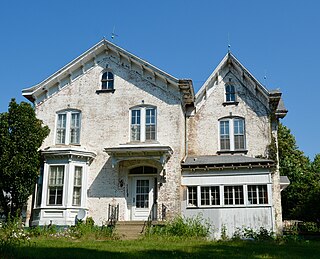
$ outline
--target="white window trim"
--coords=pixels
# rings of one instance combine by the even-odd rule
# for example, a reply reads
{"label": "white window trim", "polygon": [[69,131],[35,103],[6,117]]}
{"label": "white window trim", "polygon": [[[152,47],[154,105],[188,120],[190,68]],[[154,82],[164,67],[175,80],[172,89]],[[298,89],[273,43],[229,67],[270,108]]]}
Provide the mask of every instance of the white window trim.
{"label": "white window trim", "polygon": [[[54,144],[59,145],[80,145],[81,141],[81,130],[82,118],[82,114],[80,110],[72,109],[68,110],[61,111],[56,113],[55,122],[54,142]],[[65,138],[65,142],[63,143],[58,143],[57,140],[57,132],[58,120],[58,116],[61,114],[66,114],[66,121]],[[72,114],[74,114],[77,113],[79,114],[79,142],[77,143],[71,143],[71,122]]]}
{"label": "white window trim", "polygon": [[[129,117],[129,133],[130,131],[129,138],[129,142],[152,142],[157,141],[157,131],[158,133],[157,126],[157,107],[150,105],[145,105],[143,106],[137,106],[130,108]],[[146,110],[149,109],[154,109],[155,111],[155,139],[150,140],[146,140]],[[133,140],[131,136],[132,134],[131,129],[132,123],[131,125],[132,117],[132,111],[135,110],[140,110],[140,140]]]}
{"label": "white window trim", "polygon": [[[246,135],[246,125],[245,120],[243,117],[235,116],[233,117],[228,117],[222,118],[218,120],[218,139],[219,151],[226,152],[231,151],[229,152],[236,151],[242,151],[247,149],[247,145],[246,140],[247,140]],[[243,132],[244,130],[244,148],[242,149],[235,149],[235,143],[234,124],[234,120],[237,120],[235,119],[239,119],[243,120],[244,127]],[[227,121],[229,122],[229,135],[230,145],[230,149],[221,149],[221,141],[220,122]]]}

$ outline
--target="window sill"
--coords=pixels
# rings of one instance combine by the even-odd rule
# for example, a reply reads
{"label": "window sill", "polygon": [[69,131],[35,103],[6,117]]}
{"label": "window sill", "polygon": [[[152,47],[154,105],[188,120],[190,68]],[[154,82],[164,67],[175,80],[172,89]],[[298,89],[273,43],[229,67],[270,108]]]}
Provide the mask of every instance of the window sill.
{"label": "window sill", "polygon": [[97,95],[98,94],[103,93],[111,93],[109,92],[114,93],[115,91],[115,89],[99,89],[101,90],[96,90]]}
{"label": "window sill", "polygon": [[217,151],[218,156],[219,155],[222,154],[247,154],[248,150],[220,150],[222,151]]}
{"label": "window sill", "polygon": [[240,102],[235,101],[233,102],[223,102],[222,105],[225,106],[233,105],[237,106],[239,103]]}

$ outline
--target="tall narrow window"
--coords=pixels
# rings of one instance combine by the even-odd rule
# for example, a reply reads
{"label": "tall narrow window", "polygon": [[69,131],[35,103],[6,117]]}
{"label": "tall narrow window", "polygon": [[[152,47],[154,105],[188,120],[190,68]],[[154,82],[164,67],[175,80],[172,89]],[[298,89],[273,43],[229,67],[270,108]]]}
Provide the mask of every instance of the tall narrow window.
{"label": "tall narrow window", "polygon": [[76,166],[75,169],[74,176],[74,180],[73,197],[73,203],[72,201],[73,206],[80,206],[81,204],[81,196],[82,178],[82,167]]}
{"label": "tall narrow window", "polygon": [[198,202],[197,204],[197,186],[188,186],[188,206],[197,206]]}
{"label": "tall narrow window", "polygon": [[106,72],[102,75],[102,77],[101,81],[102,85],[101,88],[104,89],[110,89],[110,90],[114,89],[114,76],[112,72],[108,71]]}
{"label": "tall narrow window", "polygon": [[233,117],[235,118],[227,118],[219,121],[220,127],[220,150],[223,151],[237,151],[237,150],[241,151],[245,150],[246,147],[245,142],[245,123],[244,119],[237,117]]}
{"label": "tall narrow window", "polygon": [[236,150],[240,150],[245,148],[244,128],[244,120],[242,119],[236,118],[238,119],[234,119],[234,149]]}
{"label": "tall narrow window", "polygon": [[73,144],[79,144],[80,142],[80,113],[71,113],[71,117],[70,134],[70,143]]}
{"label": "tall narrow window", "polygon": [[236,96],[235,89],[234,85],[230,84],[228,84],[225,86],[226,102],[235,102],[236,100]]}
{"label": "tall narrow window", "polygon": [[65,114],[58,114],[57,122],[56,143],[59,144],[64,144],[66,139],[66,121],[67,115]]}
{"label": "tall narrow window", "polygon": [[223,150],[230,150],[230,140],[229,125],[229,121],[220,121],[220,149]]}
{"label": "tall narrow window", "polygon": [[141,118],[140,120],[141,115],[141,111],[139,110],[132,110],[131,113],[131,140],[134,141],[140,141],[140,136],[141,132],[140,128],[141,122],[140,124]]}
{"label": "tall narrow window", "polygon": [[48,190],[48,205],[62,205],[63,193],[64,173],[64,166],[51,166],[50,169],[49,173]]}
{"label": "tall narrow window", "polygon": [[142,142],[156,140],[157,136],[156,127],[156,120],[157,122],[156,113],[156,108],[148,106],[142,106],[130,110],[131,122],[130,128],[131,132],[131,139],[129,140],[136,142],[136,141],[140,141]]}
{"label": "tall narrow window", "polygon": [[80,138],[81,118],[81,113],[78,111],[72,110],[68,110],[57,114],[56,136],[56,144],[80,144]]}
{"label": "tall narrow window", "polygon": [[147,108],[146,111],[146,140],[155,140],[156,138],[156,129],[155,131],[156,124],[155,126],[156,121],[156,117],[155,109],[153,108]]}

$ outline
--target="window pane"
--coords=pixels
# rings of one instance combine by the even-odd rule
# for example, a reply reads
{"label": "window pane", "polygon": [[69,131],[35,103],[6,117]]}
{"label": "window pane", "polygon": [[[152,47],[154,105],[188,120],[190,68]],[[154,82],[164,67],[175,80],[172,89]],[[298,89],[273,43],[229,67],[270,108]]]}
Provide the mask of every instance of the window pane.
{"label": "window pane", "polygon": [[150,108],[146,109],[146,140],[155,140],[156,138],[156,129],[155,122],[156,124],[156,119],[155,115],[156,113],[154,108]]}
{"label": "window pane", "polygon": [[102,89],[113,89],[114,87],[114,76],[112,72],[105,72],[102,76],[101,83],[102,81]]}
{"label": "window pane", "polygon": [[257,197],[256,186],[254,185],[249,185],[248,188],[248,198],[249,204],[257,204]]}
{"label": "window pane", "polygon": [[220,195],[219,186],[212,186],[211,189],[211,194],[210,192],[211,200],[211,205],[220,205]]}
{"label": "window pane", "polygon": [[258,187],[259,203],[260,204],[268,204],[268,199],[267,186],[265,185],[259,185]]}
{"label": "window pane", "polygon": [[197,206],[197,186],[189,186],[188,189],[188,206]]}
{"label": "window pane", "polygon": [[244,204],[244,197],[243,190],[243,186],[234,186],[235,198],[235,204]]}
{"label": "window pane", "polygon": [[225,89],[226,91],[226,102],[235,102],[235,87],[232,85],[227,85]]}
{"label": "window pane", "polygon": [[230,143],[229,126],[229,121],[220,121],[220,149],[223,150],[230,150]]}
{"label": "window pane", "polygon": [[224,189],[224,204],[227,205],[232,205],[233,203],[233,187],[231,186],[225,186]]}
{"label": "window pane", "polygon": [[235,150],[244,149],[245,149],[245,144],[244,127],[244,120],[242,119],[234,119],[234,146]]}
{"label": "window pane", "polygon": [[80,142],[80,113],[72,113],[71,116],[70,134],[70,143],[73,144],[79,144]]}
{"label": "window pane", "polygon": [[209,187],[201,187],[201,205],[210,205],[210,201],[209,196],[210,198],[209,191]]}
{"label": "window pane", "polygon": [[56,143],[59,144],[65,144],[65,140],[66,126],[66,114],[58,114],[56,132]]}
{"label": "window pane", "polygon": [[51,205],[62,205],[63,190],[64,172],[64,166],[50,166],[49,178],[48,183],[48,204]]}

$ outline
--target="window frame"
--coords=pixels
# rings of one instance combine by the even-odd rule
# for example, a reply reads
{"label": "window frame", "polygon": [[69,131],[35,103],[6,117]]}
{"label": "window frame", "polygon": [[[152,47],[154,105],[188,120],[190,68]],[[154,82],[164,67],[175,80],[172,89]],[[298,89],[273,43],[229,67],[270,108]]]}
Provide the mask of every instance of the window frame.
{"label": "window frame", "polygon": [[[47,206],[63,206],[64,204],[64,193],[65,181],[66,177],[65,176],[66,170],[65,165],[50,165],[49,167],[48,174],[47,193],[47,200],[46,202]],[[62,168],[62,178],[61,182],[63,183],[57,183],[57,179],[58,171],[55,172],[55,176],[53,178],[51,177],[52,169],[55,168]],[[54,197],[54,203],[51,203],[50,204],[52,195],[51,194],[51,189],[54,190],[55,190]],[[58,201],[58,191],[59,189],[61,192],[61,203],[59,202]],[[55,179],[54,180],[54,183],[51,183],[51,179]]]}
{"label": "window frame", "polygon": [[112,71],[108,70],[106,71],[104,71],[101,76],[101,90],[114,90],[114,73]]}
{"label": "window frame", "polygon": [[[80,110],[73,109],[69,109],[69,110],[58,111],[56,114],[55,133],[54,140],[56,145],[80,145],[81,137],[82,114]],[[65,118],[63,127],[61,127],[60,122],[60,118],[64,117]],[[73,125],[73,115],[77,115],[76,125]],[[60,131],[63,131],[63,137],[58,137],[61,135]],[[76,138],[76,141],[71,140]]]}
{"label": "window frame", "polygon": [[[130,127],[130,135],[129,133],[130,138],[130,142],[142,143],[145,142],[156,142],[157,140],[157,107],[150,105],[146,105],[142,106],[135,106],[131,108],[130,109],[129,113]],[[138,133],[133,134],[133,128],[137,128]],[[132,117],[135,115],[133,114],[138,114],[139,112],[139,116]],[[149,111],[151,111],[151,114],[148,114]],[[153,115],[152,113],[153,110]]]}
{"label": "window frame", "polygon": [[[234,117],[225,117],[218,120],[218,124],[219,134],[218,133],[219,141],[218,139],[219,146],[218,153],[237,153],[235,152],[245,153],[247,152],[246,133],[246,128],[245,119],[242,117],[236,116],[232,116]],[[236,131],[236,122],[239,122],[238,126]],[[228,124],[228,129],[227,127],[223,124]],[[228,131],[228,133],[224,132]],[[240,138],[241,142],[239,140]],[[242,130],[242,135],[241,133]]]}
{"label": "window frame", "polygon": [[[269,196],[268,185],[266,184],[248,184],[247,187],[247,201],[248,205],[268,205],[269,203],[269,199],[268,194]],[[255,202],[253,202],[251,195],[248,194],[251,193],[255,195]],[[259,187],[262,187],[260,191]],[[249,189],[252,187],[252,190]],[[250,197],[251,198],[251,202],[250,199]]]}
{"label": "window frame", "polygon": [[[210,206],[210,207],[215,206],[220,206],[221,204],[221,197],[220,186],[216,185],[209,185],[207,186],[200,186],[200,205],[201,207],[205,207]],[[208,189],[208,201],[204,199],[203,198],[204,194],[203,189]],[[207,201],[205,202],[210,204],[203,204],[203,201]],[[213,196],[214,193],[214,198]]]}
{"label": "window frame", "polygon": [[[74,168],[73,185],[72,202],[72,206],[77,206],[77,207],[81,206],[82,198],[82,194],[83,170],[83,166],[75,165]],[[78,177],[78,179],[80,178],[77,183],[77,179],[76,176],[77,168],[82,170],[80,172],[80,177]],[[75,193],[76,189],[78,192],[78,197],[75,197]],[[78,199],[78,203],[74,201],[76,200],[74,199]]]}
{"label": "window frame", "polygon": [[223,106],[230,105],[238,105],[237,96],[236,86],[234,82],[233,82],[231,78],[229,78],[229,81],[225,83],[224,88],[224,99]]}

